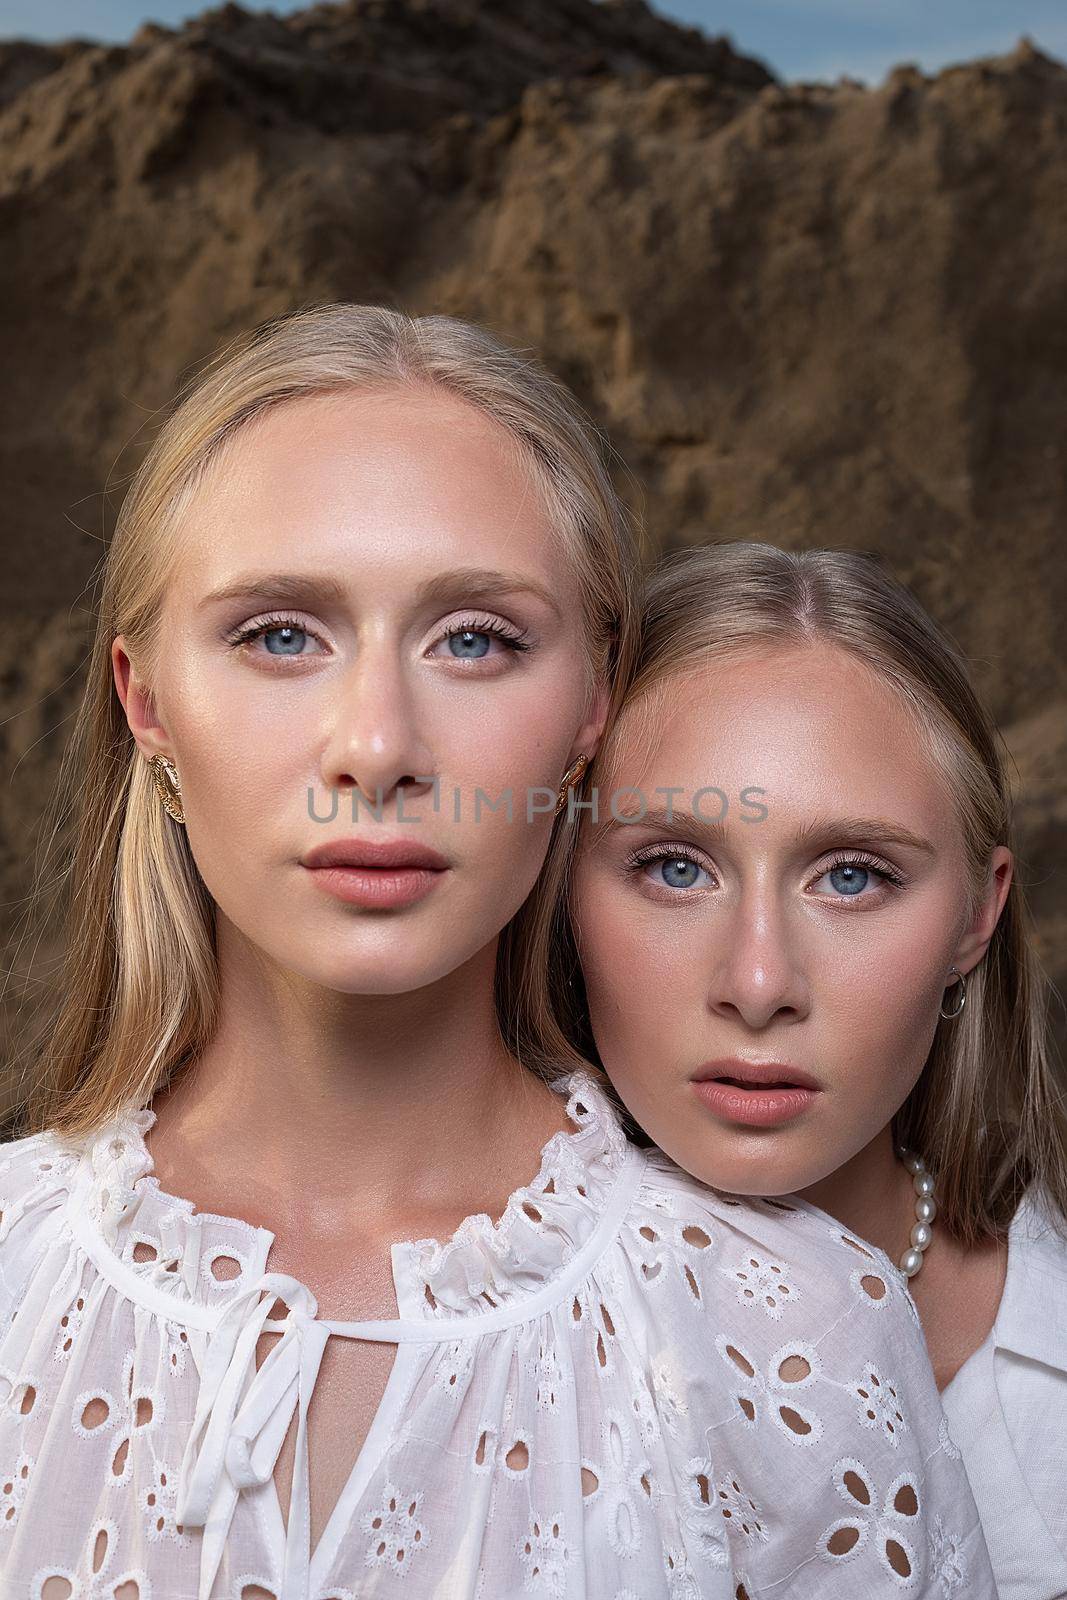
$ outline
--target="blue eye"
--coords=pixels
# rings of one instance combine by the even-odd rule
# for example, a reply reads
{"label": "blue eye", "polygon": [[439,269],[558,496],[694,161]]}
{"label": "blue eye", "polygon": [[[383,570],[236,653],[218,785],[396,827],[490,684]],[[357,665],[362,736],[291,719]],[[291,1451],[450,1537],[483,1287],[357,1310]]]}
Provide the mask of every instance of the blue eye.
{"label": "blue eye", "polygon": [[663,859],[661,865],[661,874],[663,881],[671,887],[680,888],[692,887],[698,876],[699,870],[695,862],[683,857]]}
{"label": "blue eye", "polygon": [[[458,632],[450,632],[447,637],[452,654],[461,659],[473,659],[481,657],[489,652],[489,634],[487,630],[478,630],[464,629]],[[457,649],[457,644],[463,648]]]}
{"label": "blue eye", "polygon": [[827,898],[877,900],[883,891],[904,887],[904,879],[888,865],[856,855],[842,856],[830,863],[816,879],[816,883],[828,878],[835,892]]}
{"label": "blue eye", "polygon": [[870,871],[863,866],[855,863],[843,863],[826,874],[835,888],[847,895],[855,895],[863,889],[870,877]]}
{"label": "blue eye", "polygon": [[527,640],[525,631],[518,632],[489,617],[468,617],[458,624],[447,629],[443,637],[447,641],[450,658],[459,661],[474,661],[483,659],[490,654],[490,641],[496,639],[504,649],[495,654],[518,653],[529,651],[532,647]]}
{"label": "blue eye", "polygon": [[250,648],[260,637],[267,641],[280,639],[281,647],[274,649],[268,641],[265,651],[252,653],[268,654],[277,659],[286,658],[298,659],[308,653],[301,648],[308,639],[319,639],[318,635],[303,627],[297,618],[284,615],[273,615],[250,624],[228,637],[227,642],[234,649]]}
{"label": "blue eye", "polygon": [[687,890],[698,886],[699,875],[708,871],[683,848],[660,848],[633,856],[628,864],[634,869],[642,872],[650,866],[658,869],[650,880],[670,889]]}
{"label": "blue eye", "polygon": [[[303,629],[286,625],[282,627],[271,628],[264,630],[263,636],[268,649],[268,653],[277,654],[300,654],[299,645],[308,636]],[[271,649],[269,641],[273,638],[283,635],[289,636],[284,641],[283,648],[277,651]]]}

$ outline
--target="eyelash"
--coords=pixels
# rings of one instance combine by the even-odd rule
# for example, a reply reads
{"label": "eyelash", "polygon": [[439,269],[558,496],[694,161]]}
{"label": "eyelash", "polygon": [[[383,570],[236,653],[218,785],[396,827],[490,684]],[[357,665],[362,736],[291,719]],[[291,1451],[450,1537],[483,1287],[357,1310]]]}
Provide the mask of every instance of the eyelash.
{"label": "eyelash", "polygon": [[516,653],[528,652],[532,647],[528,639],[528,630],[512,630],[492,618],[475,616],[468,618],[446,630],[442,638],[450,638],[467,631],[490,634],[498,639]]}
{"label": "eyelash", "polygon": [[[226,636],[226,644],[235,649],[250,644],[264,634],[283,628],[292,628],[322,642],[321,636],[303,625],[299,618],[291,615],[276,613],[246,625]],[[516,653],[526,652],[533,648],[528,641],[528,630],[514,633],[492,618],[470,617],[446,630],[441,637],[445,639],[467,632],[491,634]],[[457,661],[463,658],[453,657]],[[473,660],[485,658],[467,658]]]}
{"label": "eyelash", "polygon": [[[839,853],[816,876],[821,879],[841,866],[859,866],[878,874],[886,887],[905,888],[905,880],[902,875],[889,865],[861,851]],[[661,846],[648,847],[643,851],[636,852],[627,859],[627,866],[636,871],[657,861],[686,860],[703,869],[703,864],[689,846],[679,845],[668,850]],[[861,897],[833,896],[841,900]],[[685,893],[685,890],[674,890],[675,893]],[[671,886],[663,885],[666,890]]]}
{"label": "eyelash", "polygon": [[886,885],[902,889],[905,885],[905,879],[899,872],[886,863],[860,851],[858,852],[844,852],[834,858],[822,871],[818,876],[823,877],[841,865],[860,866],[878,874]]}

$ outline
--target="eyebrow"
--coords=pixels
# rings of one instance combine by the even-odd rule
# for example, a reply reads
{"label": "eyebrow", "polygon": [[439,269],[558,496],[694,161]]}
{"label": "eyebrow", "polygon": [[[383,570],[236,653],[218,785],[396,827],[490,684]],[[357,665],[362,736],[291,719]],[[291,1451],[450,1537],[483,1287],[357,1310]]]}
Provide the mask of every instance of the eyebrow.
{"label": "eyebrow", "polygon": [[[347,587],[341,580],[325,574],[299,573],[256,573],[241,575],[205,596],[198,604],[199,609],[237,599],[266,602],[287,601],[294,604],[341,604],[346,597]],[[457,599],[496,599],[524,593],[534,596],[561,618],[559,604],[549,589],[530,576],[468,566],[437,574],[418,585],[415,591],[415,601],[420,605]]]}
{"label": "eyebrow", "polygon": [[[818,818],[794,831],[786,842],[794,848],[823,849],[836,846],[857,847],[875,844],[889,845],[894,844],[932,855],[937,853],[932,842],[894,822],[876,818]],[[642,816],[636,809],[631,813],[622,807],[621,820],[611,815],[594,828],[594,843],[620,829],[637,826],[659,827],[678,833],[693,833],[720,847],[726,843],[726,822],[715,822],[678,807],[671,812],[665,807],[649,807]],[[747,827],[758,821],[755,817],[742,823]]]}

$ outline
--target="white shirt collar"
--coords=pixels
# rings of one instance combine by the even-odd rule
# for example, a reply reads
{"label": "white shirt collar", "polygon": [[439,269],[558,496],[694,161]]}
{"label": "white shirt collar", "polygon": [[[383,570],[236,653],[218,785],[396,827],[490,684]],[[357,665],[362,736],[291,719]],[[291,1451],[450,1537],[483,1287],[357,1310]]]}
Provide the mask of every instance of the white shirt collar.
{"label": "white shirt collar", "polygon": [[992,1333],[994,1345],[1067,1372],[1067,1221],[1060,1222],[1063,1233],[1056,1233],[1056,1214],[1048,1198],[1031,1187],[1020,1204],[1010,1227],[1007,1275]]}

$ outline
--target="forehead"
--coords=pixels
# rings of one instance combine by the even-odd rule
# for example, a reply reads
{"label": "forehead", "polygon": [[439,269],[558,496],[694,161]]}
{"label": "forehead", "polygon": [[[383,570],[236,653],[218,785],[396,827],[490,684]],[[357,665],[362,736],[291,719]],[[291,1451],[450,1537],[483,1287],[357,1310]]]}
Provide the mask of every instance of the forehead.
{"label": "forehead", "polygon": [[632,785],[651,793],[658,786],[685,787],[677,805],[702,786],[714,786],[735,797],[745,788],[760,788],[770,815],[791,819],[809,809],[861,815],[921,814],[928,828],[949,827],[954,814],[950,787],[916,715],[893,688],[850,654],[820,642],[805,647],[773,647],[707,663],[664,681],[619,715],[609,781],[613,786]]}
{"label": "forehead", "polygon": [[563,547],[516,441],[502,425],[461,398],[420,387],[314,396],[276,406],[238,432],[208,469],[182,519],[186,574],[206,587],[232,566],[248,566],[250,556],[267,567],[291,565],[294,553],[315,559],[384,567],[416,558],[477,563],[483,554],[499,566],[502,547],[515,543],[514,559],[550,572],[559,569]]}

